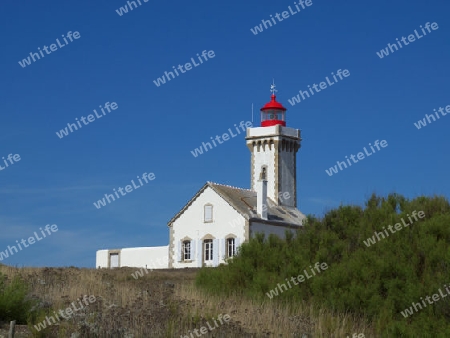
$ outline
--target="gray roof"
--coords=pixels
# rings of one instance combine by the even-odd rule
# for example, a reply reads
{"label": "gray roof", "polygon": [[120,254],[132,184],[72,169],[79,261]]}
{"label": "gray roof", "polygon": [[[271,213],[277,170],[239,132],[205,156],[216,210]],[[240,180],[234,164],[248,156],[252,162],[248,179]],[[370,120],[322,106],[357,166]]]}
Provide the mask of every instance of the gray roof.
{"label": "gray roof", "polygon": [[168,223],[169,226],[186,210],[208,186],[212,189],[243,216],[248,220],[257,221],[268,223],[281,225],[302,226],[302,220],[307,217],[296,208],[295,207],[277,206],[273,200],[268,197],[267,200],[267,211],[268,215],[267,220],[261,219],[256,212],[257,208],[257,195],[255,191],[220,184],[212,182],[207,182],[187,204]]}

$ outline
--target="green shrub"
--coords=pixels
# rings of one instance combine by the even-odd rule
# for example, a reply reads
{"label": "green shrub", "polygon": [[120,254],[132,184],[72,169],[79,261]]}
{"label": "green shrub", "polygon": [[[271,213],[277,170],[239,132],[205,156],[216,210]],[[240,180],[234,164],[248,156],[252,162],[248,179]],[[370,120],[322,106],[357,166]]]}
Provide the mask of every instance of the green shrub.
{"label": "green shrub", "polygon": [[14,277],[8,284],[7,280],[7,276],[0,273],[0,321],[7,321],[16,320],[18,324],[25,324],[29,318],[29,316],[33,314],[31,310],[35,304],[35,302],[27,298],[28,292],[28,285],[18,276]]}
{"label": "green shrub", "polygon": [[[365,209],[358,206],[342,206],[326,213],[323,218],[309,216],[303,230],[299,231],[295,237],[284,240],[272,235],[266,238],[260,234],[243,245],[237,257],[231,260],[228,265],[200,270],[196,280],[196,285],[207,291],[218,294],[236,293],[254,298],[269,300],[265,293],[276,288],[278,283],[286,283],[286,279],[303,274],[303,270],[310,271],[310,264],[326,262],[328,269],[274,297],[271,301],[278,301],[289,304],[304,301],[342,313],[349,312],[367,317],[373,321],[380,336],[433,337],[450,336],[450,295],[405,318],[401,312],[428,296],[438,293],[439,288],[444,291],[444,284],[450,285],[450,205],[444,197],[421,197],[409,200],[397,194],[391,194],[386,198],[372,195],[365,204]],[[391,225],[399,223],[402,218],[409,223],[407,215],[414,211],[424,211],[425,217],[367,247],[363,241]]]}

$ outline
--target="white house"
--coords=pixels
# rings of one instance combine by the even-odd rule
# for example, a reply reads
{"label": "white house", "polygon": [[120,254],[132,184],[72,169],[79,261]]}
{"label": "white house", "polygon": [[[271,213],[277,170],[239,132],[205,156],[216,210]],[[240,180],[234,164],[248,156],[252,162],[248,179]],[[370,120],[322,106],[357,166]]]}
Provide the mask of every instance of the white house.
{"label": "white house", "polygon": [[156,269],[161,268],[177,268],[211,266],[217,266],[236,254],[238,247],[257,233],[275,234],[283,238],[286,231],[293,231],[302,226],[302,222],[306,217],[297,208],[296,173],[296,155],[301,143],[300,130],[286,127],[286,108],[276,101],[275,86],[272,85],[271,101],[261,108],[261,127],[247,128],[246,135],[246,142],[251,154],[251,190],[211,182],[207,182],[177,214],[168,222],[169,232],[169,246],[133,248],[97,251],[96,266],[100,268],[108,268],[125,266]]}

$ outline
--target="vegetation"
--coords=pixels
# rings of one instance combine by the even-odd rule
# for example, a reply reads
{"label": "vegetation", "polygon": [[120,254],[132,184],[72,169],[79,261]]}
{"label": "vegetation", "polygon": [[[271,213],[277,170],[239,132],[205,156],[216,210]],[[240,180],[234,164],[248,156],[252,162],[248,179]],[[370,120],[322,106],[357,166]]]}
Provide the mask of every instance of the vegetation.
{"label": "vegetation", "polygon": [[[173,282],[192,281],[196,271],[164,271],[152,272],[137,280],[131,277],[136,268],[106,269],[52,268],[16,268],[0,265],[0,272],[11,280],[22,280],[28,288],[13,287],[13,282],[9,288],[15,292],[4,293],[8,303],[19,308],[21,298],[14,295],[20,292],[28,298],[36,300],[36,316],[25,316],[26,326],[17,328],[26,332],[15,335],[19,338],[32,336],[36,337],[57,338],[78,336],[87,338],[120,337],[172,337],[188,331],[193,326],[189,309],[181,308],[181,304],[173,299]],[[57,322],[47,320],[47,316],[54,316],[60,311],[71,307],[73,302],[77,308],[69,318],[61,316]],[[95,295],[96,301],[81,309],[77,301],[85,296]],[[10,324],[5,320],[19,320],[20,313],[13,312],[5,319],[0,319],[0,324]],[[23,307],[23,314],[31,313],[30,307]],[[0,325],[0,338],[6,329]],[[5,312],[0,307],[0,315]],[[38,326],[45,323],[45,328]]]}
{"label": "vegetation", "polygon": [[20,276],[15,276],[9,283],[7,276],[0,272],[0,321],[7,321],[16,320],[18,324],[23,324],[27,322],[27,320],[36,315],[36,312],[32,309],[37,303],[27,298],[28,294],[28,286]]}
{"label": "vegetation", "polygon": [[[213,297],[195,288],[194,282],[198,269],[154,270],[137,279],[133,278],[136,268],[102,269],[58,268],[17,268],[0,265],[0,272],[8,276],[10,280],[20,275],[29,287],[29,297],[39,300],[40,314],[33,320],[29,320],[27,325],[17,325],[15,338],[43,337],[47,338],[80,337],[92,338],[121,337],[171,337],[190,336],[193,330],[209,324],[214,327],[213,318],[226,314],[231,315],[231,322],[214,329],[208,336],[234,338],[285,337],[305,338],[318,337],[346,337],[354,332],[365,332],[367,337],[372,337],[370,328],[358,318],[347,314],[334,314],[321,308],[317,311],[307,304],[292,309],[281,304],[276,306],[269,302],[265,304],[251,299],[247,300],[240,297]],[[54,311],[65,309],[83,295],[95,295],[97,301],[80,311],[76,311],[72,318],[66,319],[39,331],[34,326],[47,321],[45,317],[54,315]],[[0,337],[8,335],[9,322],[0,323]]]}
{"label": "vegetation", "polygon": [[[196,285],[211,294],[225,296],[238,296],[293,307],[297,304],[306,303],[338,313],[348,313],[368,319],[373,325],[377,336],[390,337],[450,337],[450,297],[440,299],[405,318],[401,312],[429,296],[439,293],[439,288],[446,295],[445,283],[450,291],[450,205],[444,197],[420,197],[410,200],[396,193],[383,198],[374,194],[367,201],[364,208],[357,206],[342,206],[326,213],[323,219],[309,216],[305,226],[295,237],[286,233],[286,239],[282,240],[275,236],[257,236],[242,246],[238,256],[218,268],[204,268],[197,274]],[[307,270],[311,276],[310,267],[317,263],[327,263],[328,269],[281,293],[270,300],[266,293]],[[424,217],[367,247],[363,241],[390,226],[401,222],[402,217],[409,224],[408,217],[414,212],[424,211]]]}

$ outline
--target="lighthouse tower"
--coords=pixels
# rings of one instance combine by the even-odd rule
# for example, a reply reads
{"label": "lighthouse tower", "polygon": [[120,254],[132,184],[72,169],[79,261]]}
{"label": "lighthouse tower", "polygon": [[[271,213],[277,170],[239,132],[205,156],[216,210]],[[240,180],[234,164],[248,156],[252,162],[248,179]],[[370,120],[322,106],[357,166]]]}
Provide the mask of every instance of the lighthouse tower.
{"label": "lighthouse tower", "polygon": [[296,173],[296,154],[301,145],[300,130],[288,127],[286,127],[286,109],[281,103],[277,102],[275,92],[275,84],[271,84],[271,101],[264,105],[261,109],[261,127],[247,128],[246,143],[251,153],[251,189],[257,193],[263,199],[267,196],[278,205],[297,208]]}

